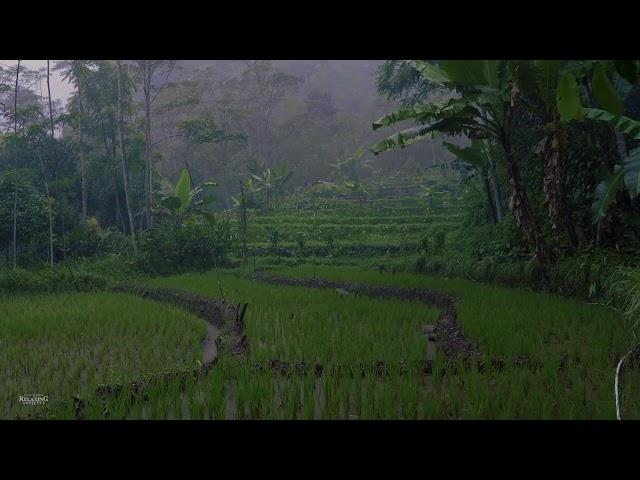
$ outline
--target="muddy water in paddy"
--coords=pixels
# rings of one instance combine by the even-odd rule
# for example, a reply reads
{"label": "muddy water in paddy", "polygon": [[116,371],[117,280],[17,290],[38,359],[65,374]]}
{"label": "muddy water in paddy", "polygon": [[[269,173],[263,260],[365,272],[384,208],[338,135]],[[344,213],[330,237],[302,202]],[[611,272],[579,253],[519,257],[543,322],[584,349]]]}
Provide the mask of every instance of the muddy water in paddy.
{"label": "muddy water in paddy", "polygon": [[217,356],[217,350],[216,339],[220,332],[218,328],[211,324],[207,322],[207,333],[205,337],[202,342],[203,362],[210,362],[214,360]]}

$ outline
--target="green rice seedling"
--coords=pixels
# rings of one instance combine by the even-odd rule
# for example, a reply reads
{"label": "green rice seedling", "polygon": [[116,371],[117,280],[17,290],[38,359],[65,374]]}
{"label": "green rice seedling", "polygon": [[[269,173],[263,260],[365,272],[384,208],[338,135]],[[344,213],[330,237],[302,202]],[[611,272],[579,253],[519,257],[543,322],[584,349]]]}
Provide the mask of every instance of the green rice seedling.
{"label": "green rice seedling", "polygon": [[316,406],[315,389],[315,379],[313,376],[309,375],[302,380],[303,397],[302,398],[302,414],[301,419],[306,420],[313,420],[315,417]]}
{"label": "green rice seedling", "polygon": [[281,418],[293,420],[297,418],[298,413],[302,407],[300,386],[298,382],[286,380],[282,382],[285,401],[284,417],[279,417]]}
{"label": "green rice seedling", "polygon": [[[612,309],[552,295],[447,279],[401,273],[392,274],[355,267],[313,266],[281,267],[273,271],[289,276],[317,277],[365,283],[435,289],[449,292],[458,299],[458,321],[466,336],[477,342],[487,359],[502,358],[505,367],[497,371],[490,368],[481,371],[448,365],[436,348],[432,376],[424,378],[417,367],[427,354],[423,325],[436,323],[437,310],[421,303],[342,295],[335,291],[268,285],[243,278],[240,271],[192,274],[154,279],[151,283],[218,297],[219,280],[229,301],[236,303],[251,300],[245,323],[251,349],[247,361],[223,356],[209,374],[197,382],[186,382],[183,394],[178,385],[148,388],[146,400],[111,404],[110,413],[117,418],[184,418],[186,409],[190,418],[226,418],[230,401],[237,418],[616,418],[611,384],[617,360],[629,349],[628,322]],[[92,391],[97,384],[109,381],[130,382],[145,372],[192,368],[201,355],[200,342],[207,328],[202,321],[178,310],[120,294],[86,294],[81,297],[67,296],[66,305],[55,298],[42,297],[29,304],[13,298],[0,300],[0,326],[7,335],[0,336],[0,365],[6,367],[6,388],[0,393],[4,414],[32,414],[36,411],[16,402],[19,394],[48,388],[56,401]],[[258,375],[250,370],[253,363],[274,360],[303,361],[358,370],[362,364],[368,367],[365,378],[324,374],[318,381],[314,375],[282,377],[264,372]],[[375,377],[370,367],[377,361],[385,361],[392,372],[389,377]],[[73,418],[72,409],[58,407],[42,411],[57,418]],[[624,399],[628,415],[637,415],[630,389]],[[411,368],[401,377],[395,370],[403,360]],[[525,366],[515,366],[515,360],[525,358]],[[20,314],[21,323],[9,319]],[[89,416],[101,418],[98,409]]]}
{"label": "green rice seedling", "polygon": [[[206,329],[202,321],[182,311],[123,294],[101,293],[90,293],[27,298],[17,297],[3,297],[0,301],[0,329],[3,333],[1,340],[4,354],[0,360],[5,386],[0,393],[0,403],[4,404],[12,396],[28,393],[41,393],[49,396],[51,402],[65,401],[70,402],[76,393],[89,394],[101,383],[124,383],[132,381],[147,372],[186,367],[185,354],[186,350],[200,354],[200,341]],[[35,413],[35,409],[25,404],[23,411]],[[167,335],[179,331],[181,335]]]}
{"label": "green rice seedling", "polygon": [[203,384],[204,395],[207,408],[212,414],[212,419],[219,420],[224,420],[225,418],[226,401],[225,390],[225,381],[224,372],[220,367],[222,363],[221,361],[209,374],[206,380]]}
{"label": "green rice seedling", "polygon": [[335,376],[325,375],[322,380],[322,398],[323,400],[321,418],[334,420],[340,418],[340,400],[341,402],[339,387],[339,379]]}

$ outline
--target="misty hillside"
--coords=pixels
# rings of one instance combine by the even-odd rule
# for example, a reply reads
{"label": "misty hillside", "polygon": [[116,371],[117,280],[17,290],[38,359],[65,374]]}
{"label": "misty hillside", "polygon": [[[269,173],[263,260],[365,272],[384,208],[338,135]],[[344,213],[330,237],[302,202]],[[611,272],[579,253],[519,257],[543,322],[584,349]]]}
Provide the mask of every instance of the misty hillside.
{"label": "misty hillside", "polygon": [[[402,166],[418,170],[432,164],[434,153],[442,155],[443,150],[439,142],[432,149],[429,141],[403,151],[391,152],[382,159],[375,158],[367,149],[386,135],[372,131],[371,122],[399,105],[377,94],[376,75],[382,61],[366,60],[349,61],[337,60],[284,60],[266,61],[191,60],[177,62],[169,80],[176,83],[185,82],[190,93],[196,97],[201,108],[174,109],[160,121],[154,132],[154,137],[161,138],[170,136],[175,132],[177,120],[205,111],[224,128],[247,135],[248,141],[242,144],[210,145],[195,146],[172,140],[159,147],[164,157],[158,168],[170,176],[183,167],[181,160],[185,155],[191,157],[196,170],[206,177],[219,178],[226,184],[235,185],[240,177],[246,174],[246,164],[271,166],[283,164],[296,172],[288,184],[289,188],[307,186],[318,180],[334,180],[335,169],[331,165],[352,154],[360,147],[365,148],[365,158],[371,162],[369,168],[362,168],[359,174],[365,178],[397,172]],[[169,98],[169,88],[158,103]]]}

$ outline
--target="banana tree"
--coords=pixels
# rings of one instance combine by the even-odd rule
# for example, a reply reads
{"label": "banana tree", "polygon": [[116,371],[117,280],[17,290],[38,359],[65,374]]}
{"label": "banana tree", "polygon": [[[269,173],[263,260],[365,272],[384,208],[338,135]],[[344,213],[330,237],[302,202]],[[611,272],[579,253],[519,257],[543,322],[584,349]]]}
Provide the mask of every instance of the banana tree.
{"label": "banana tree", "polygon": [[158,174],[161,181],[161,188],[157,194],[157,203],[154,212],[159,214],[168,216],[173,219],[177,225],[181,225],[197,216],[201,216],[208,221],[213,221],[213,216],[203,208],[213,201],[213,197],[198,198],[205,188],[218,185],[214,182],[205,182],[192,188],[191,178],[187,169],[183,169],[177,183],[174,185],[165,178]]}
{"label": "banana tree", "polygon": [[282,191],[283,185],[289,180],[293,173],[288,171],[285,165],[278,166],[273,169],[267,168],[259,175],[252,173],[250,174],[257,183],[256,192],[261,191],[265,191],[265,200],[267,209],[271,209],[273,204],[273,199],[276,194]]}
{"label": "banana tree", "polygon": [[[361,159],[364,153],[364,149],[360,146],[352,155],[348,155],[334,163],[328,164],[334,168],[334,170],[339,178],[345,181],[349,181],[358,182],[358,176],[357,167],[362,163]],[[368,162],[363,162],[366,166],[370,166]]]}
{"label": "banana tree", "polygon": [[[572,72],[567,72],[561,80],[565,85],[566,96],[558,98],[558,109],[565,120],[581,120],[586,119],[608,123],[613,128],[621,135],[627,135],[634,140],[640,140],[640,122],[622,115],[623,111],[623,103],[610,80],[607,71],[607,67],[613,67],[604,63],[596,63],[592,70],[592,77],[590,83],[590,93],[593,97],[593,103],[597,103],[600,108],[585,108],[582,104],[577,80]],[[619,191],[626,188],[631,199],[637,197],[640,192],[640,146],[627,152],[622,141],[618,143],[622,143],[621,154],[621,164],[615,165],[613,170],[609,176],[597,185],[592,206],[594,223],[600,224],[606,217],[607,212],[614,202]],[[636,61],[615,61],[612,65],[616,72],[632,84],[640,81],[639,75],[640,69]],[[562,88],[560,83],[558,89]]]}
{"label": "banana tree", "polygon": [[462,148],[448,142],[443,142],[446,148],[457,157],[459,165],[468,170],[474,173],[478,173],[483,183],[484,189],[487,195],[487,206],[493,220],[500,222],[503,217],[501,199],[497,182],[492,175],[492,171],[493,167],[491,155],[487,152],[486,145],[482,140],[472,140],[470,146]]}
{"label": "banana tree", "polygon": [[575,251],[579,245],[579,239],[571,215],[566,193],[565,176],[562,169],[568,138],[567,123],[559,112],[560,106],[571,106],[573,91],[577,86],[567,82],[567,77],[560,75],[563,62],[556,60],[535,60],[531,61],[512,61],[512,68],[517,76],[522,91],[520,97],[522,106],[544,123],[544,136],[534,150],[542,159],[544,166],[544,182],[543,186],[550,224],[556,235],[562,229],[566,231],[571,249]]}
{"label": "banana tree", "polygon": [[373,130],[410,119],[417,121],[421,125],[395,133],[369,149],[376,154],[398,147],[403,148],[422,139],[433,138],[435,132],[453,135],[464,135],[472,139],[488,140],[497,144],[503,149],[506,162],[506,169],[511,191],[510,205],[517,225],[535,249],[535,255],[539,265],[546,269],[550,259],[548,248],[542,234],[539,222],[532,210],[520,171],[512,150],[511,139],[514,107],[519,98],[520,89],[517,76],[508,61],[482,60],[442,60],[438,65],[418,60],[411,62],[424,79],[435,85],[449,90],[455,97],[439,102],[431,102],[406,108],[382,117],[373,123]]}

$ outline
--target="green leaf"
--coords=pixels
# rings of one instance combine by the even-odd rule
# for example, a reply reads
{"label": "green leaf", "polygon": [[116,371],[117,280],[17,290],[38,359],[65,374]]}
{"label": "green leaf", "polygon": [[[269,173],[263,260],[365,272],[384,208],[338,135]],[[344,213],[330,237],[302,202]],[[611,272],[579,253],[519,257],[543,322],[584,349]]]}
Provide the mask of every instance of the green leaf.
{"label": "green leaf", "polygon": [[463,161],[469,164],[476,166],[481,166],[484,162],[484,158],[481,151],[478,149],[473,147],[469,147],[461,148],[459,146],[446,142],[442,142],[445,146],[450,152]]}
{"label": "green leaf", "polygon": [[567,121],[575,119],[581,119],[583,115],[583,111],[577,82],[573,74],[567,71],[561,78],[558,84],[556,92],[556,99],[558,112],[560,113],[562,120]]}
{"label": "green leaf", "polygon": [[212,226],[216,224],[216,218],[214,214],[207,212],[204,211],[200,212],[203,218],[205,219],[208,224]]}
{"label": "green leaf", "polygon": [[175,191],[175,195],[180,201],[180,205],[178,209],[179,213],[184,213],[188,208],[191,198],[191,188],[189,175],[187,170],[184,168],[176,185]]}
{"label": "green leaf", "polygon": [[537,60],[533,62],[535,69],[535,83],[540,95],[544,102],[547,109],[552,105],[552,100],[551,96],[554,88],[557,86],[560,67],[560,60]]}
{"label": "green leaf", "polygon": [[606,73],[602,63],[597,63],[594,69],[592,79],[592,87],[594,96],[599,106],[603,109],[615,115],[621,115],[623,112],[623,103],[617,94]]}
{"label": "green leaf", "polygon": [[153,173],[158,177],[160,185],[160,192],[164,193],[164,194],[168,195],[172,194],[175,190],[174,185],[170,182],[156,170],[154,169],[153,168]]}
{"label": "green leaf", "polygon": [[480,105],[494,105],[508,100],[508,95],[503,91],[497,88],[488,86],[480,86],[478,88],[479,94],[468,95],[469,100]]}
{"label": "green leaf", "polygon": [[592,205],[593,219],[594,223],[598,223],[604,219],[609,208],[615,199],[617,193],[623,185],[624,175],[625,169],[616,165],[616,169],[612,175],[606,180],[600,183],[596,188],[594,196],[594,200]]}
{"label": "green leaf", "polygon": [[410,62],[415,69],[420,73],[422,77],[430,82],[440,85],[443,85],[450,82],[450,80],[446,73],[443,70],[436,66],[427,62],[420,60],[415,60]]}
{"label": "green leaf", "polygon": [[491,87],[498,87],[499,83],[498,72],[498,61],[494,60],[483,60],[483,71],[486,82],[487,85]]}
{"label": "green leaf", "polygon": [[179,210],[180,208],[181,202],[179,198],[175,196],[171,195],[171,196],[164,197],[161,201],[161,205],[167,209],[174,212]]}
{"label": "green leaf", "polygon": [[[420,105],[404,108],[386,115],[373,122],[373,130],[393,124],[405,120],[418,118],[424,121],[446,112],[448,108],[461,110],[465,105],[458,99],[451,99],[444,102],[437,102]],[[461,105],[455,107],[456,103]]]}
{"label": "green leaf", "polygon": [[608,122],[616,129],[621,132],[628,135],[634,139],[640,140],[640,122],[621,115],[614,115],[604,110],[588,108],[582,108],[584,118],[600,121]]}
{"label": "green leaf", "polygon": [[636,197],[640,192],[640,146],[631,151],[625,161],[624,168],[625,172],[624,179],[625,185],[632,199]]}
{"label": "green leaf", "polygon": [[383,140],[368,149],[376,155],[383,152],[390,150],[396,147],[404,148],[420,140],[434,137],[433,129],[435,130],[433,125],[425,127],[416,127],[399,132]]}
{"label": "green leaf", "polygon": [[[464,86],[485,85],[492,85],[485,75],[485,61],[481,60],[442,60],[440,63],[441,68],[449,78],[451,82]],[[497,78],[497,70],[496,72],[496,80]]]}

